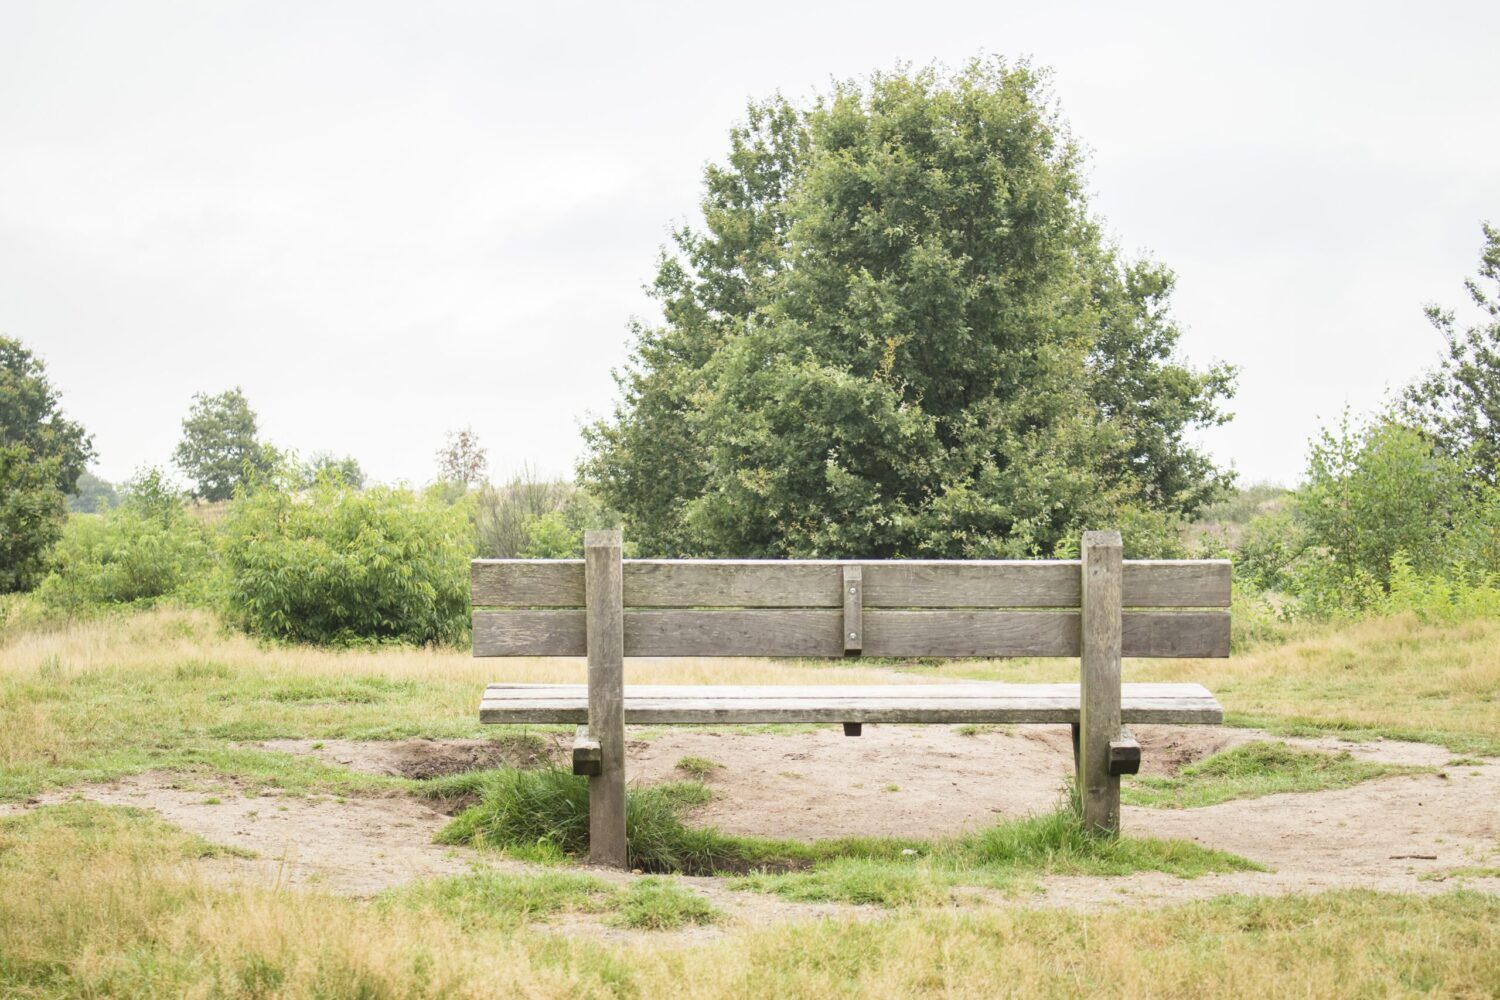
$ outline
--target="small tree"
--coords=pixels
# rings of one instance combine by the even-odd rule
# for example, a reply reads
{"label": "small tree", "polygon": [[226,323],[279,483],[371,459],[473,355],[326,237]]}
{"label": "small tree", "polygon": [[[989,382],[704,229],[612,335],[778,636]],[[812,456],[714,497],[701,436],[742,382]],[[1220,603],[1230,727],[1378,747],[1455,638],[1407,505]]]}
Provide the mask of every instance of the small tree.
{"label": "small tree", "polygon": [[195,394],[189,415],[182,422],[183,437],[174,453],[174,461],[195,484],[193,494],[202,500],[217,501],[231,499],[237,486],[245,485],[255,475],[267,472],[275,462],[275,452],[258,440],[256,416],[241,389],[236,387],[216,395]]}
{"label": "small tree", "polygon": [[[1421,423],[1447,453],[1464,461],[1470,474],[1492,484],[1500,484],[1500,229],[1484,223],[1479,277],[1465,280],[1468,295],[1482,316],[1479,322],[1460,330],[1455,313],[1432,304],[1426,308],[1427,318],[1445,339],[1446,353],[1437,368],[1405,391],[1406,412]],[[1493,286],[1488,292],[1480,281]]]}
{"label": "small tree", "polygon": [[445,482],[460,484],[466,488],[483,480],[488,468],[487,450],[483,447],[473,429],[467,426],[461,430],[450,433],[446,444],[436,452],[439,469],[439,479]]}
{"label": "small tree", "polygon": [[865,83],[847,83],[802,109],[778,98],[751,107],[746,125],[732,131],[728,161],[705,169],[702,226],[680,229],[651,286],[665,319],[659,327],[638,326],[631,364],[617,375],[624,396],[612,417],[588,427],[584,477],[602,502],[622,512],[644,553],[669,555],[978,557],[1051,553],[1085,527],[1192,515],[1230,479],[1191,440],[1192,429],[1221,423],[1234,375],[1227,366],[1194,371],[1176,355],[1179,332],[1170,317],[1171,273],[1157,264],[1124,261],[1102,234],[1085,199],[1079,156],[1038,75],[1027,67],[980,60],[960,71],[878,74]]}
{"label": "small tree", "polygon": [[43,363],[16,340],[0,336],[0,592],[30,589],[41,575],[46,551],[58,539],[66,514],[65,496],[73,492],[93,451],[90,438],[80,425],[65,418],[59,407],[59,395],[48,380]]}
{"label": "small tree", "polygon": [[365,486],[365,473],[357,460],[351,456],[339,458],[330,452],[319,452],[301,467],[303,483],[309,487],[322,478],[330,479],[357,491]]}

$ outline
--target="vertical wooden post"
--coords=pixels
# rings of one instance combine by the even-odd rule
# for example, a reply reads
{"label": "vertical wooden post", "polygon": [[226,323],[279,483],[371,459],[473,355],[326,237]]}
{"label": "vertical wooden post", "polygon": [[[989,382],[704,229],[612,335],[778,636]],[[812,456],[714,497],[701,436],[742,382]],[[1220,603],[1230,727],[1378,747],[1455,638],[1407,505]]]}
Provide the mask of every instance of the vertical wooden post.
{"label": "vertical wooden post", "polygon": [[589,732],[600,746],[599,774],[589,777],[590,859],[592,863],[625,869],[627,864],[623,704],[623,599],[622,534],[617,531],[588,531],[585,536],[586,635]]}
{"label": "vertical wooden post", "polygon": [[1120,739],[1121,721],[1122,577],[1122,540],[1118,531],[1085,532],[1082,544],[1081,687],[1078,764],[1079,791],[1084,827],[1091,832],[1112,835],[1119,831],[1120,807],[1119,777],[1110,773],[1110,742]]}

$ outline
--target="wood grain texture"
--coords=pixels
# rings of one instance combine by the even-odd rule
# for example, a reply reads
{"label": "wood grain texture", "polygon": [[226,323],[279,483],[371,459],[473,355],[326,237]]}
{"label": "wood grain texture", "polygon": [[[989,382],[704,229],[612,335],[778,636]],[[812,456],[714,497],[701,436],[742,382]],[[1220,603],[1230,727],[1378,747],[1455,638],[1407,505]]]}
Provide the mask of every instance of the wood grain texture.
{"label": "wood grain texture", "polygon": [[561,607],[582,608],[585,603],[585,572],[583,560],[494,560],[483,559],[471,561],[471,602],[474,606],[533,607]]}
{"label": "wood grain texture", "polygon": [[622,574],[622,540],[620,531],[589,531],[585,537],[586,648],[588,661],[587,720],[589,735],[599,743],[599,772],[589,777],[590,861],[595,864],[624,869],[627,863],[623,685],[624,625]]}
{"label": "wood grain texture", "polygon": [[[768,657],[844,657],[844,611],[798,609],[625,611],[625,656]],[[1076,656],[1080,655],[1078,611],[945,611],[865,610],[860,614],[863,628],[861,654],[875,656]],[[585,656],[585,612],[573,610],[514,611],[480,610],[473,615],[474,656]],[[1229,654],[1230,620],[1227,611],[1136,611],[1123,613],[1123,655],[1130,657],[1223,657]]]}
{"label": "wood grain texture", "polygon": [[[629,560],[624,563],[624,602],[631,608],[747,607],[832,608],[842,607],[841,574],[844,566],[860,566],[864,576],[863,606],[873,608],[1078,608],[1080,561],[981,561]],[[471,567],[472,604],[479,607],[579,608],[584,604],[583,560],[475,560]],[[1224,560],[1193,561],[1129,561],[1124,564],[1123,604],[1128,607],[1228,607],[1230,600],[1230,563]]]}
{"label": "wood grain texture", "polygon": [[1085,829],[1110,836],[1119,831],[1119,775],[1111,769],[1110,744],[1119,739],[1122,721],[1121,691],[1123,547],[1119,532],[1085,532],[1082,545],[1081,681],[1077,786]]}
{"label": "wood grain texture", "polygon": [[[1080,716],[1080,685],[968,682],[963,684],[935,685],[805,686],[627,685],[624,690],[624,715],[629,724],[908,723],[1076,723]],[[585,685],[495,685],[488,687],[481,703],[481,723],[580,723],[588,713]],[[1125,684],[1121,690],[1121,716],[1128,723],[1215,724],[1222,722],[1222,707],[1208,691],[1198,684]]]}
{"label": "wood grain texture", "polygon": [[1232,566],[1229,560],[1125,560],[1123,565],[1122,603],[1126,607],[1159,608],[1199,607],[1208,608],[1227,608],[1231,605]]}

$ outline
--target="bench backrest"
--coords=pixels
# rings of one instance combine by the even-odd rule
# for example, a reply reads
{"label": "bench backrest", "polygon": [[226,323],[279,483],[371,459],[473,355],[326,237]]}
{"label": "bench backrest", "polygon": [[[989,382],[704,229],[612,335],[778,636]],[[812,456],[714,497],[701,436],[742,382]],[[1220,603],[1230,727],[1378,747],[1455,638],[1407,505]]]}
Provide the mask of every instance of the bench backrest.
{"label": "bench backrest", "polygon": [[[1084,560],[996,561],[858,560],[620,560],[618,533],[589,533],[603,604],[594,615],[623,615],[623,656],[960,657],[1058,656],[1082,656]],[[570,560],[475,560],[472,565],[473,647],[475,656],[586,656],[591,606],[586,559]],[[1131,657],[1228,657],[1231,572],[1228,560],[1120,561],[1117,555],[1111,570],[1118,578],[1094,582],[1095,592],[1118,594],[1120,655]]]}

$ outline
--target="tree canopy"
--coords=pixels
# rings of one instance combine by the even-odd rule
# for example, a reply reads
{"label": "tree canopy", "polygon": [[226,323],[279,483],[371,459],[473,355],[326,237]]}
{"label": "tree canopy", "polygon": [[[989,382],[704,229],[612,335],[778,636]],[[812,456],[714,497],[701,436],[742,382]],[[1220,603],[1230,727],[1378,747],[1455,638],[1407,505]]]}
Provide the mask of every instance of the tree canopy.
{"label": "tree canopy", "polygon": [[0,592],[29,589],[40,576],[46,551],[58,539],[66,514],[65,497],[74,490],[93,451],[91,439],[81,425],[64,417],[59,406],[60,396],[47,377],[44,364],[18,341],[0,336]]}
{"label": "tree canopy", "polygon": [[758,556],[994,556],[1050,553],[1082,527],[1191,514],[1230,479],[1186,439],[1189,430],[1222,422],[1234,375],[1226,365],[1194,371],[1175,356],[1179,333],[1170,316],[1171,271],[1150,261],[1126,262],[1102,235],[1084,197],[1078,152],[1031,68],[980,60],[952,75],[933,70],[874,75],[867,83],[846,83],[802,109],[779,97],[755,104],[731,135],[729,157],[705,170],[702,228],[680,228],[650,287],[665,317],[660,326],[636,325],[632,362],[616,375],[623,397],[612,417],[590,426],[583,475],[620,512],[643,553]]}
{"label": "tree canopy", "polygon": [[242,390],[237,387],[214,395],[195,393],[189,414],[182,422],[182,438],[174,453],[174,462],[194,483],[194,495],[204,500],[217,501],[231,499],[236,487],[248,482],[253,475],[266,472],[275,464],[278,457],[274,450],[259,441],[256,416]]}
{"label": "tree canopy", "polygon": [[[1455,312],[1434,305],[1427,308],[1427,317],[1444,338],[1446,351],[1438,366],[1406,391],[1404,400],[1408,413],[1419,421],[1449,455],[1463,459],[1470,474],[1491,484],[1500,484],[1500,229],[1484,223],[1479,276],[1464,281],[1470,299],[1481,315],[1480,321],[1460,330]],[[1482,281],[1492,286],[1488,292]]]}

